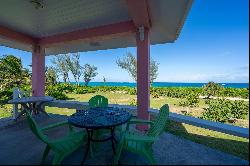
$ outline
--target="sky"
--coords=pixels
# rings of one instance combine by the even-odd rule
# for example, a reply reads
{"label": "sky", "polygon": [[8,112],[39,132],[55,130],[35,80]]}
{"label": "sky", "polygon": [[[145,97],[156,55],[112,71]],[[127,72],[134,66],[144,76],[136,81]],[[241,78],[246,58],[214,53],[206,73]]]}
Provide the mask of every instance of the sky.
{"label": "sky", "polygon": [[[204,83],[209,81],[235,83],[249,83],[249,0],[195,0],[183,27],[178,39],[173,43],[153,45],[150,48],[151,58],[159,63],[158,77],[155,82],[199,82]],[[109,82],[134,82],[128,73],[117,66],[116,60],[125,56],[126,52],[130,51],[132,54],[136,55],[136,48],[130,47],[128,48],[112,49],[99,51],[81,52],[80,61],[81,65],[88,63],[97,67],[98,75],[91,81],[103,81],[103,76]],[[31,63],[31,53],[2,46],[0,46],[0,55],[11,54],[22,58],[23,66],[28,68]],[[51,60],[54,56],[46,56],[46,65],[51,66]],[[70,80],[74,81],[71,73]]]}

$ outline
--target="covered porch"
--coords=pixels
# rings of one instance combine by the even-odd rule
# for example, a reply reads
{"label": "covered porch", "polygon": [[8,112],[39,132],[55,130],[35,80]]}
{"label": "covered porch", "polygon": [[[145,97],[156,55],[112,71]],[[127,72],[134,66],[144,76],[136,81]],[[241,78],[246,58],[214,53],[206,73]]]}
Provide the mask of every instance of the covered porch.
{"label": "covered porch", "polygon": [[[32,96],[45,96],[45,56],[71,52],[79,52],[130,47],[137,47],[137,107],[135,108],[138,119],[150,119],[150,80],[149,76],[150,64],[150,45],[155,44],[172,43],[178,38],[188,13],[192,5],[192,0],[135,0],[108,0],[104,1],[94,0],[76,0],[72,1],[64,0],[47,1],[35,0],[33,4],[29,1],[13,0],[11,4],[7,1],[0,1],[0,44],[5,46],[27,51],[32,52]],[[160,137],[159,141],[154,144],[154,156],[159,164],[248,164],[248,161],[239,158],[175,136],[165,131]],[[0,155],[1,164],[40,164],[42,152],[45,145],[32,134],[26,122],[21,120],[15,123],[9,121],[0,120],[0,124],[7,124],[0,127],[0,134],[4,136],[0,138],[0,140],[5,143],[1,146]],[[170,114],[170,118],[174,120],[199,126],[243,137],[249,138],[248,130],[242,129],[228,125],[221,125],[189,117]],[[108,141],[97,154],[94,159],[88,159],[85,164],[111,164],[112,158],[111,147]],[[148,164],[145,159],[131,153],[125,153],[122,155],[121,164]],[[83,147],[65,159],[62,164],[80,164],[84,149]],[[51,120],[65,120],[68,116],[53,115],[56,119],[49,119],[43,116],[43,114],[39,114],[35,117],[40,126],[52,122]],[[48,103],[53,106],[64,107],[64,101],[57,101]],[[63,130],[57,130],[50,134],[56,136],[62,134]],[[50,165],[52,154],[51,153],[45,163]],[[148,126],[142,126],[138,129],[145,130]]]}
{"label": "covered porch", "polygon": [[[159,165],[247,165],[248,161],[237,157],[188,140],[174,135],[165,131],[153,145],[154,157]],[[38,164],[41,162],[42,154],[45,146],[31,131],[26,122],[20,120],[18,123],[0,126],[0,135],[1,133],[0,141],[5,143],[1,144],[0,157],[1,164],[11,164],[15,165],[17,164],[26,165]],[[100,150],[96,152],[93,158],[88,157],[85,164],[94,165],[110,165],[113,157],[112,153],[111,142],[110,141],[102,143]],[[146,165],[150,164],[147,159],[142,156],[124,150],[120,161],[122,165]],[[80,165],[85,149],[84,147],[79,149],[67,157],[62,161],[62,165]],[[52,114],[50,115],[54,118],[48,118],[43,114],[39,114],[35,118],[39,125],[43,126],[43,125],[67,119],[67,116]],[[49,133],[53,138],[65,134],[65,128],[62,127],[57,130],[53,130]],[[53,153],[50,153],[44,164],[51,164]]]}
{"label": "covered porch", "polygon": [[32,96],[45,96],[45,56],[64,53],[90,51],[119,48],[130,47],[137,46],[137,89],[138,117],[142,119],[149,119],[150,97],[150,77],[149,73],[150,67],[150,44],[159,44],[173,42],[177,39],[193,1],[191,0],[178,0],[174,1],[156,0],[141,0],[135,1],[131,0],[85,1],[76,0],[73,2],[65,0],[61,1],[43,1],[39,0],[31,1],[23,1],[21,4],[19,0],[15,0],[10,3],[7,1],[0,2],[0,43],[5,46],[32,52]]}

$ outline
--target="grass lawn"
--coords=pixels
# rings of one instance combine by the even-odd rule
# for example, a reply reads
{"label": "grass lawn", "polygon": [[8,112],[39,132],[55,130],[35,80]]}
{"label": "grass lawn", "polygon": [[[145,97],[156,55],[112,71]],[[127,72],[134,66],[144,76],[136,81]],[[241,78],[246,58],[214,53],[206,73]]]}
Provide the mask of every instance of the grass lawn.
{"label": "grass lawn", "polygon": [[249,139],[226,134],[219,132],[190,125],[182,123],[178,123],[173,121],[170,121],[170,122],[166,130],[166,131],[178,136],[183,137],[194,142],[205,145],[209,147],[217,149],[224,152],[232,154],[239,157],[243,159],[249,160]]}
{"label": "grass lawn", "polygon": [[[244,159],[249,160],[249,139],[234,136],[201,128],[186,124],[183,124],[171,121],[168,126],[166,130],[171,133],[198,143],[229,153]],[[109,104],[122,104],[127,105],[131,103],[132,101],[136,99],[136,96],[127,94],[119,93],[103,92],[98,93],[80,94],[67,94],[70,100],[81,101],[87,101],[93,96],[97,94],[103,95],[109,99]],[[159,109],[163,104],[168,103],[170,107],[171,112],[175,112],[180,113],[181,111],[187,109],[178,106],[180,99],[166,97],[154,98],[151,97],[151,108]],[[46,111],[49,113],[68,115],[70,115],[76,111],[73,109],[62,108],[50,107],[46,107]],[[195,108],[189,108],[189,113],[196,117],[200,115],[204,107],[206,106],[204,100],[200,100],[199,107]],[[10,112],[12,107],[11,105],[4,105],[5,109],[0,107],[0,118],[10,116]],[[235,124],[241,126],[248,127],[248,120],[245,120],[241,123]]]}

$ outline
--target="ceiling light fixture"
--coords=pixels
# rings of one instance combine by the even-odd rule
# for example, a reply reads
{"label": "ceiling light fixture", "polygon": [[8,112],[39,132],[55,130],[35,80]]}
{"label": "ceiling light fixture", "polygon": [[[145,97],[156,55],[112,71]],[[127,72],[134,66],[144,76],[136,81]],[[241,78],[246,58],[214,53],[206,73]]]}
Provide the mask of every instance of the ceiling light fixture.
{"label": "ceiling light fixture", "polygon": [[43,8],[44,6],[42,1],[44,0],[30,0],[30,3],[32,3],[36,9]]}

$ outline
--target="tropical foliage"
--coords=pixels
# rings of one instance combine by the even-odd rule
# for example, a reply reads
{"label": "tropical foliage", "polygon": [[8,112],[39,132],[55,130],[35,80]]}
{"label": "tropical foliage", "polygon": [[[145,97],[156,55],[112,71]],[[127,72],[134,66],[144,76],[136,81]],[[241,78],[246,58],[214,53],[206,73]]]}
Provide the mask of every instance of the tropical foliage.
{"label": "tropical foliage", "polygon": [[249,111],[249,104],[243,101],[233,101],[222,99],[217,99],[215,100],[209,100],[208,104],[208,108],[204,108],[205,110],[202,115],[201,118],[218,122],[228,122],[231,118],[244,119],[246,118],[246,114],[247,116]]}
{"label": "tropical foliage", "polygon": [[75,53],[73,54],[61,54],[57,55],[53,58],[51,62],[55,65],[56,70],[59,75],[63,76],[63,82],[66,83],[70,82],[69,79],[69,72],[71,72],[75,81],[78,86],[80,85],[80,79],[83,74],[83,79],[85,83],[85,86],[87,86],[90,81],[98,74],[97,71],[97,67],[94,66],[89,64],[86,64],[82,66],[80,63],[80,55],[79,53]]}
{"label": "tropical foliage", "polygon": [[219,83],[212,82],[208,82],[203,88],[204,92],[207,96],[208,100],[211,96],[215,96],[223,87],[218,84]]}
{"label": "tropical foliage", "polygon": [[57,84],[58,80],[58,75],[55,67],[51,66],[47,67],[46,65],[45,71],[46,81],[46,85],[53,85]]}
{"label": "tropical foliage", "polygon": [[68,54],[58,54],[60,55],[55,55],[55,56],[51,61],[54,65],[59,75],[61,75],[63,78],[64,83],[69,82],[69,70],[70,70],[68,65],[67,60],[68,59],[70,55]]}
{"label": "tropical foliage", "polygon": [[64,100],[68,99],[68,98],[64,91],[63,92],[60,86],[56,86],[50,85],[46,87],[46,95],[49,96],[53,97],[58,100]]}
{"label": "tropical foliage", "polygon": [[198,94],[194,93],[191,93],[187,95],[183,100],[179,102],[179,105],[185,107],[194,107],[198,106],[199,102],[199,98]]}
{"label": "tropical foliage", "polygon": [[66,61],[67,65],[73,76],[75,81],[77,84],[78,86],[80,82],[80,78],[82,74],[82,66],[80,64],[80,55],[79,53],[75,53],[75,54],[70,55],[72,56],[67,56]]}
{"label": "tropical foliage", "polygon": [[[123,59],[119,59],[116,61],[117,65],[128,72],[129,74],[133,79],[135,82],[137,79],[137,60],[135,56],[130,52],[128,52]],[[157,78],[158,74],[158,65],[160,64],[153,60],[151,60],[150,63],[150,83],[153,83],[156,78]]]}
{"label": "tropical foliage", "polygon": [[5,55],[0,57],[0,99],[5,100],[10,99],[12,94],[12,90],[14,87],[18,87],[22,88],[28,85],[29,86],[30,86],[31,80],[31,74],[30,74],[28,69],[24,68],[23,68],[21,59],[16,57],[12,55]]}
{"label": "tropical foliage", "polygon": [[85,84],[85,86],[88,86],[88,83],[99,73],[95,72],[97,71],[97,66],[96,68],[93,64],[92,66],[89,64],[85,64],[83,67],[83,76]]}

